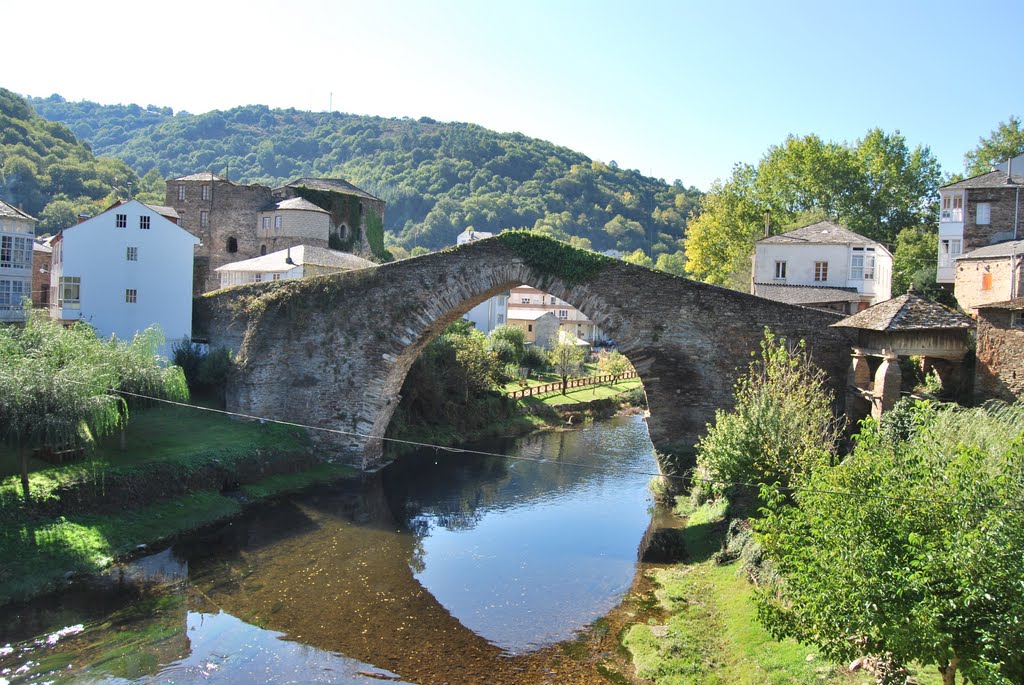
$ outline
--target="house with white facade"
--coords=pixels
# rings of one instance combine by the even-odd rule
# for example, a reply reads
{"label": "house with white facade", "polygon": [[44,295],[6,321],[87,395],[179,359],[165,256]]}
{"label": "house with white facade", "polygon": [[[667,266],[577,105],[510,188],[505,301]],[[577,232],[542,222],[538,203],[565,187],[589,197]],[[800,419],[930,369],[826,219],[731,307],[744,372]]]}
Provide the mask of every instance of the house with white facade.
{"label": "house with white facade", "polygon": [[221,288],[251,283],[301,278],[335,273],[377,266],[374,262],[349,253],[307,245],[298,245],[257,257],[226,264],[214,270],[219,274]]}
{"label": "house with white facade", "polygon": [[36,219],[7,203],[0,200],[0,322],[24,321],[23,299],[32,297],[34,235]]}
{"label": "house with white facade", "polygon": [[104,212],[62,230],[52,242],[53,253],[50,280],[51,317],[64,322],[85,321],[94,327],[100,335],[129,340],[137,333],[153,325],[159,326],[167,341],[160,353],[166,354],[175,340],[192,335],[192,307],[193,253],[199,239],[178,225],[176,212],[171,208],[152,206],[133,200],[116,204]]}
{"label": "house with white facade", "polygon": [[777,301],[850,314],[891,298],[892,255],[883,245],[829,221],[822,221],[784,233],[763,238],[756,242],[752,273],[752,294]]}
{"label": "house with white facade", "polygon": [[[473,323],[476,329],[487,335],[498,326],[508,323],[508,311],[509,293],[505,292],[490,298],[474,307],[462,317]],[[472,228],[468,228],[457,236],[457,245],[462,245],[473,241],[492,237],[494,233],[474,231]]]}
{"label": "house with white facade", "polygon": [[948,286],[954,284],[957,274],[957,258],[962,254],[1009,241],[1024,239],[1021,190],[1024,184],[1024,154],[996,166],[993,171],[946,185],[939,189],[940,200],[938,263],[936,282]]}
{"label": "house with white facade", "polygon": [[509,300],[508,315],[510,321],[523,318],[523,313],[534,310],[551,312],[559,322],[560,329],[574,338],[579,338],[592,345],[602,342],[605,336],[599,327],[584,313],[565,301],[531,286],[522,285],[512,289]]}

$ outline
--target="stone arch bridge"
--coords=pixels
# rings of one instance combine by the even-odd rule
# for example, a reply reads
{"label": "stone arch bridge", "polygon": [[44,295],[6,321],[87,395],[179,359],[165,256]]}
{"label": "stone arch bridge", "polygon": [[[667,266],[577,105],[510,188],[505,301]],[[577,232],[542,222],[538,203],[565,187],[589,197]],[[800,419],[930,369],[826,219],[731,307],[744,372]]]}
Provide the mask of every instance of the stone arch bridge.
{"label": "stone arch bridge", "polygon": [[227,384],[227,408],[232,411],[345,431],[345,437],[313,430],[312,436],[325,450],[345,453],[346,459],[368,470],[382,464],[382,442],[409,368],[430,341],[479,302],[521,284],[529,284],[571,303],[602,328],[632,362],[643,382],[650,410],[649,428],[652,441],[662,454],[681,454],[703,434],[716,409],[731,406],[733,381],[745,370],[767,327],[790,340],[806,339],[813,358],[833,379],[836,396],[842,398],[853,339],[848,331],[828,327],[839,318],[824,312],[782,304],[659,272],[570,247],[564,243],[523,232],[508,232],[444,251],[369,268],[315,278],[254,284],[209,293],[195,300],[194,337],[237,351],[236,364]]}

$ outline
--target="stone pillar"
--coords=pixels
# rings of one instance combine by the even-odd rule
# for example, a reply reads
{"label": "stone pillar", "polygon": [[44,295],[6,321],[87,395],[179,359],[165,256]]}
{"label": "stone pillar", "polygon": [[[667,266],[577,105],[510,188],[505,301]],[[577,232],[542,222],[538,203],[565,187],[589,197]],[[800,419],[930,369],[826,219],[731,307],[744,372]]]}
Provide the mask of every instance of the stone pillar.
{"label": "stone pillar", "polygon": [[868,357],[855,347],[848,375],[847,404],[847,416],[851,427],[856,427],[862,419],[868,416],[871,412],[872,403],[866,399],[865,394],[871,391],[871,373]]}
{"label": "stone pillar", "polygon": [[881,418],[882,413],[891,409],[900,398],[902,376],[897,357],[893,355],[886,355],[876,372],[874,386],[874,400],[872,408],[872,415],[876,420]]}

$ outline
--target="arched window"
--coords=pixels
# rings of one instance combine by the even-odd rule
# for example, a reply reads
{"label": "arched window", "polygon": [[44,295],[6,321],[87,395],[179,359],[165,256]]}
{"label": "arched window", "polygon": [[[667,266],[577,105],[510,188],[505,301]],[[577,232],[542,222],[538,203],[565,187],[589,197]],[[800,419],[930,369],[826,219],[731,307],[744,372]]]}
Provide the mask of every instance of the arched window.
{"label": "arched window", "polygon": [[232,236],[227,239],[226,248],[228,253],[236,253],[238,250],[238,246],[236,238]]}
{"label": "arched window", "polygon": [[267,247],[264,243],[260,248],[260,255],[262,256],[266,255],[267,251]]}

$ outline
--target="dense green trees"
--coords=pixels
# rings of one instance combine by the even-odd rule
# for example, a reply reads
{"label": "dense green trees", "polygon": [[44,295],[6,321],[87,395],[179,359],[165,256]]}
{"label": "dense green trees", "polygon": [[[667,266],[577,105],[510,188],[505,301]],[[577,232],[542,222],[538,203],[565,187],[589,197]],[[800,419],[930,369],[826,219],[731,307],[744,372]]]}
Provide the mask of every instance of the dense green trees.
{"label": "dense green trees", "polygon": [[60,449],[85,445],[122,427],[135,400],[110,393],[112,389],[154,397],[185,399],[189,395],[180,368],[161,365],[155,353],[163,337],[153,329],[141,333],[131,342],[99,339],[91,328],[82,323],[67,328],[51,320],[41,312],[29,317],[24,327],[0,326],[0,440],[20,450],[21,480],[26,499],[29,495],[28,454],[31,449],[43,447]]}
{"label": "dense green trees", "polygon": [[481,231],[495,232],[508,228],[532,228],[580,247],[629,252],[642,248],[655,258],[680,252],[688,216],[700,194],[696,189],[645,177],[637,171],[593,161],[579,153],[517,133],[501,134],[471,124],[305,112],[249,106],[195,116],[152,107],[102,106],[87,102],[68,103],[55,96],[31,101],[43,116],[64,123],[103,154],[119,157],[142,174],[156,170],[162,178],[208,169],[247,182],[276,183],[302,175],[341,176],[388,201],[384,227],[392,234],[391,243],[411,252],[416,248],[438,249],[454,244],[456,235],[470,225]]}
{"label": "dense green trees", "polygon": [[743,289],[749,282],[749,260],[756,239],[764,234],[766,223],[773,234],[793,225],[802,215],[831,216],[855,231],[891,246],[902,229],[926,225],[935,222],[937,190],[940,179],[940,168],[928,148],[909,149],[903,135],[873,129],[852,145],[822,141],[818,136],[789,137],[780,145],[771,147],[757,166],[737,165],[730,180],[715,185],[699,202],[699,215],[690,223],[686,245],[687,269],[696,279]]}
{"label": "dense green trees", "polygon": [[[989,136],[980,138],[978,146],[965,154],[964,161],[968,177],[989,172],[995,164],[1004,162],[1008,159],[1024,153],[1024,131],[1021,127],[1021,122],[1019,118],[1011,115],[1006,122],[1000,122],[995,130],[991,132]],[[1016,173],[1024,172],[1023,168]]]}
{"label": "dense green trees", "polygon": [[0,198],[40,219],[38,231],[52,233],[75,223],[80,212],[95,213],[127,195],[129,184],[139,185],[135,173],[122,161],[94,156],[88,146],[81,143],[70,130],[61,124],[47,120],[36,114],[23,98],[0,87]]}
{"label": "dense green trees", "polygon": [[846,661],[873,654],[899,666],[914,662],[939,668],[944,683],[954,684],[957,671],[977,685],[1024,683],[1024,479],[1024,404],[968,410],[918,407],[905,439],[868,421],[863,427],[854,452],[837,466],[814,470],[792,495],[793,503],[769,486],[765,491],[766,517],[755,525],[765,554],[781,581],[759,592],[759,616],[774,634],[817,646],[829,658]]}

